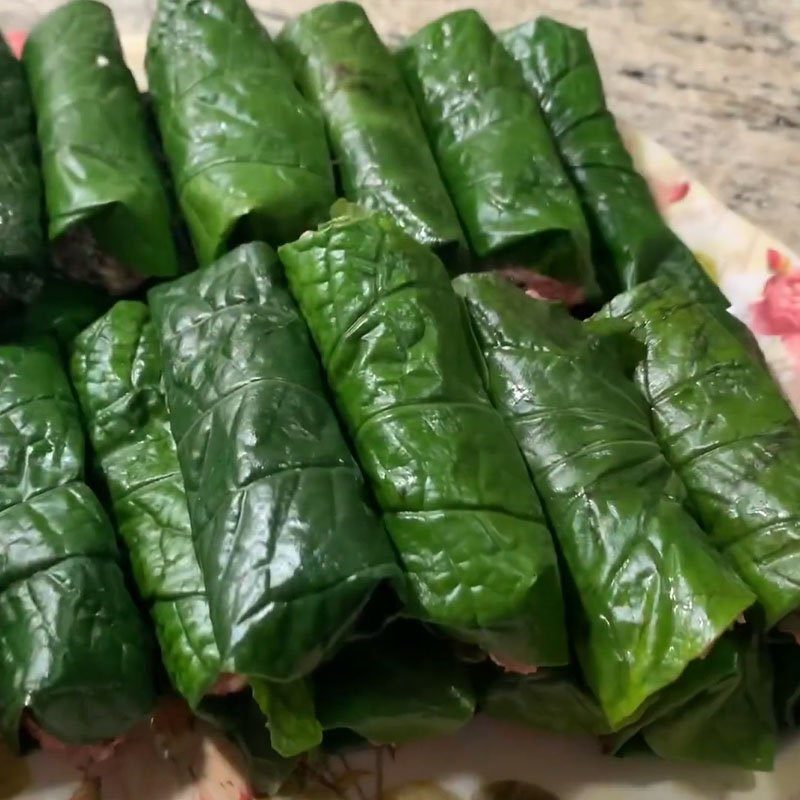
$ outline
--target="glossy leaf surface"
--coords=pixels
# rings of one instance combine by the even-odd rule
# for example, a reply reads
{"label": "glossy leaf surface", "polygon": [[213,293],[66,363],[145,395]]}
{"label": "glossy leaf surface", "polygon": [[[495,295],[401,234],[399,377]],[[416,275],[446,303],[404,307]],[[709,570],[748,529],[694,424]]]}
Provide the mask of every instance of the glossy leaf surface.
{"label": "glossy leaf surface", "polygon": [[398,55],[406,81],[414,97],[447,186],[464,225],[471,245],[478,256],[506,265],[523,266],[581,288],[590,296],[596,289],[591,263],[589,233],[577,196],[564,171],[548,129],[520,69],[476,10],[457,11],[427,25],[406,42]]}
{"label": "glossy leaf surface", "polygon": [[148,307],[140,302],[121,301],[80,335],[74,343],[71,372],[91,440],[97,465],[110,494],[116,527],[127,548],[135,581],[140,593],[150,609],[157,633],[164,663],[174,687],[194,706],[219,675],[220,664],[198,561],[195,555],[184,487],[161,384],[162,370],[158,342]]}
{"label": "glossy leaf surface", "polygon": [[35,109],[51,241],[82,225],[88,226],[101,249],[135,272],[146,275],[171,276],[179,271],[170,225],[170,208],[148,134],[143,106],[133,77],[125,63],[111,10],[96,0],[73,0],[49,14],[31,31],[22,54]]}
{"label": "glossy leaf surface", "polygon": [[310,327],[337,402],[411,585],[410,612],[479,644],[499,657],[526,664],[561,664],[567,659],[559,578],[552,542],[516,443],[485,394],[463,311],[439,259],[382,215],[343,209],[346,213],[280,250],[290,286]]}
{"label": "glossy leaf surface", "polygon": [[322,120],[293,84],[291,72],[279,57],[274,44],[244,0],[159,0],[148,41],[147,72],[154,108],[182,212],[189,228],[198,260],[204,266],[238,243],[261,239],[275,245],[291,239],[326,217],[334,196],[334,184]]}
{"label": "glossy leaf surface", "polygon": [[559,543],[579,603],[571,630],[583,671],[612,726],[618,726],[634,715],[648,698],[680,676],[690,662],[703,656],[715,641],[756,599],[715,549],[681,503],[685,491],[662,453],[650,426],[647,404],[626,376],[612,349],[591,336],[558,305],[528,298],[512,284],[494,275],[469,275],[455,280],[456,289],[465,297],[476,338],[484,358],[490,397],[509,425],[521,449]]}
{"label": "glossy leaf surface", "polygon": [[42,213],[42,196],[32,103],[24,69],[0,34],[0,270],[36,269],[41,266],[45,253]]}
{"label": "glossy leaf surface", "polygon": [[578,192],[593,232],[594,257],[600,279],[608,297],[661,274],[679,284],[705,302],[725,304],[724,297],[689,250],[671,230],[662,218],[645,180],[636,170],[612,115],[607,108],[601,77],[586,33],[544,16],[501,33],[499,38],[521,67],[526,81],[538,98],[542,113],[556,142],[564,165]]}
{"label": "glossy leaf surface", "polygon": [[404,230],[420,242],[432,247],[451,263],[456,260],[464,242],[459,221],[441,178],[419,117],[394,56],[380,39],[360,5],[348,2],[333,2],[316,7],[287,24],[279,38],[279,46],[305,95],[322,111],[345,196],[367,208],[389,213]]}
{"label": "glossy leaf surface", "polygon": [[349,451],[325,391],[319,364],[304,323],[285,285],[274,251],[262,243],[240,246],[212,266],[150,291],[150,302],[160,341],[170,419],[186,490],[195,547],[206,585],[212,620],[221,658],[228,671],[268,681],[289,681],[309,673],[350,630],[370,596],[384,580],[400,580],[390,543],[367,501],[361,475]]}
{"label": "glossy leaf surface", "polygon": [[97,498],[83,481],[85,444],[77,405],[53,344],[44,340],[33,344],[0,346],[0,527],[0,724],[3,734],[15,747],[23,710],[28,709],[40,727],[63,742],[80,744],[93,743],[120,735],[147,714],[155,701],[149,636],[125,585],[112,527]]}
{"label": "glossy leaf surface", "polygon": [[614,299],[602,314],[630,321],[635,334],[646,346],[646,358],[636,370],[636,382],[650,406],[655,433],[666,456],[687,487],[696,515],[714,543],[730,560],[761,601],[769,626],[800,606],[800,424],[764,365],[754,358],[740,338],[703,305],[695,302],[679,289],[653,281]]}

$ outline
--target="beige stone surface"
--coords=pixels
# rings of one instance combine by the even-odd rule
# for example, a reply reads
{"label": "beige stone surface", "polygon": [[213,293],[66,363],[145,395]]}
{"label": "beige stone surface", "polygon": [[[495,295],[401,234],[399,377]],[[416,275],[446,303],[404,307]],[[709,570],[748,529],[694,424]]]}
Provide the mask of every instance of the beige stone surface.
{"label": "beige stone surface", "polygon": [[[493,25],[503,28],[543,12],[588,29],[602,69],[611,108],[668,147],[731,207],[782,238],[790,246],[800,249],[800,0],[476,0],[471,5],[481,10]],[[363,0],[379,32],[395,41],[442,13],[471,4],[457,0]],[[154,0],[107,0],[115,12],[121,29],[139,43],[144,39]],[[11,29],[27,28],[59,0],[0,0],[0,28]],[[278,30],[286,18],[317,4],[312,0],[252,0],[270,30]]]}

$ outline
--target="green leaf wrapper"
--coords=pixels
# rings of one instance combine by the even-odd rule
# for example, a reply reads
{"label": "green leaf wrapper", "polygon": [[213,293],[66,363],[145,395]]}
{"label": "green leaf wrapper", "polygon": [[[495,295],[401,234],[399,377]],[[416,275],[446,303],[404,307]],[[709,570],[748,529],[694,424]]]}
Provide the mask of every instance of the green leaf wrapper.
{"label": "green leaf wrapper", "polygon": [[160,0],[148,40],[147,71],[155,112],[178,197],[201,266],[209,263],[237,243],[258,239],[279,245],[326,217],[335,194],[323,122],[295,86],[289,69],[280,59],[274,44],[244,0]]}
{"label": "green leaf wrapper", "polygon": [[415,740],[454,733],[471,719],[475,710],[475,697],[466,666],[457,660],[449,643],[425,631],[417,622],[401,621],[391,625],[374,639],[355,642],[342,649],[331,662],[324,665],[314,676],[317,713],[322,724],[328,730],[348,729],[375,745],[398,745]]}
{"label": "green leaf wrapper", "polygon": [[136,584],[151,613],[156,628],[164,664],[174,686],[194,707],[220,674],[221,668],[200,570],[194,550],[184,487],[161,385],[162,368],[156,333],[146,304],[123,300],[76,338],[71,363],[71,373],[91,439],[97,464],[109,491],[117,530],[127,547]]}
{"label": "green leaf wrapper", "polygon": [[756,639],[744,632],[721,639],[705,660],[692,664],[683,679],[667,689],[649,716],[635,726],[640,729],[638,740],[645,743],[656,755],[669,760],[706,762],[753,770],[772,770],[777,747],[775,718],[772,707],[773,683],[772,669],[768,656]]}
{"label": "green leaf wrapper", "polygon": [[0,271],[32,270],[41,267],[45,256],[42,210],[41,176],[39,171],[34,118],[30,94],[23,68],[0,34]]}
{"label": "green leaf wrapper", "polygon": [[537,729],[563,734],[583,734],[596,736],[611,733],[611,727],[594,696],[573,676],[561,670],[541,670],[534,674],[524,676],[505,674],[491,682],[481,703],[481,710],[494,718],[516,722]]}
{"label": "green leaf wrapper", "polygon": [[178,272],[177,257],[170,226],[170,209],[157,163],[149,142],[143,106],[133,77],[125,64],[111,10],[95,0],[73,0],[45,17],[32,31],[25,44],[23,62],[28,77],[36,115],[51,241],[57,240],[85,224],[103,252],[141,275],[170,276]]}
{"label": "green leaf wrapper", "polygon": [[41,729],[66,743],[90,744],[121,735],[149,712],[154,702],[151,643],[144,625],[126,587],[118,559],[114,533],[102,507],[83,480],[84,443],[78,409],[53,343],[45,340],[33,344],[0,346],[0,521],[0,724],[3,736],[16,748],[23,710],[28,709]]}
{"label": "green leaf wrapper", "polygon": [[594,258],[603,287],[609,297],[659,275],[678,283],[704,302],[726,305],[725,298],[688,249],[662,219],[645,180],[637,171],[606,105],[601,78],[586,33],[544,16],[499,34],[500,39],[522,68],[525,79],[538,97],[542,112],[556,142],[566,169],[580,196],[584,211],[593,231]]}
{"label": "green leaf wrapper", "polygon": [[401,581],[390,543],[367,502],[363,484],[326,394],[319,365],[305,326],[283,282],[278,260],[266,244],[242,245],[206,269],[150,291],[150,303],[161,346],[167,402],[185,486],[196,551],[204,577],[213,625],[222,661],[230,672],[264,680],[289,681],[309,673],[347,634],[372,593],[386,580]]}
{"label": "green leaf wrapper", "polygon": [[793,729],[797,727],[800,698],[800,651],[796,631],[792,636],[779,634],[771,634],[772,640],[769,645],[770,654],[774,670],[775,692],[775,712],[780,727],[784,729]]}
{"label": "green leaf wrapper", "polygon": [[590,237],[577,196],[565,173],[547,127],[520,70],[478,13],[468,10],[452,13],[426,26],[408,40],[398,55],[403,72],[415,100],[446,183],[475,253],[505,266],[523,266],[580,288],[591,298],[597,291],[590,260]]}
{"label": "green leaf wrapper", "polygon": [[770,706],[773,682],[770,665],[759,645],[746,630],[722,636],[705,657],[691,662],[677,680],[650,698],[630,724],[613,733],[599,705],[577,677],[564,670],[545,670],[530,676],[502,675],[489,682],[480,708],[491,716],[524,724],[537,729],[567,734],[600,735],[605,751],[619,755],[638,754],[644,749],[670,760],[705,762],[755,770],[771,770],[776,750],[775,720]]}
{"label": "green leaf wrapper", "polygon": [[272,683],[256,680],[251,682],[253,697],[267,720],[272,747],[279,755],[289,758],[311,750],[322,742],[322,728],[316,716],[312,690],[305,677],[294,681],[283,683]]}
{"label": "green leaf wrapper", "polygon": [[681,503],[684,491],[651,430],[647,405],[609,350],[603,350],[561,306],[532,299],[497,275],[468,275],[455,280],[456,290],[465,297],[476,338],[485,362],[488,393],[517,440],[560,545],[578,600],[577,618],[572,628],[582,670],[612,726],[622,725],[652,695],[678,678],[692,660],[700,658],[756,599],[707,539]]}
{"label": "green leaf wrapper", "polygon": [[640,734],[643,728],[665,716],[673,714],[702,694],[723,682],[728,682],[737,669],[736,650],[730,643],[731,634],[726,634],[713,646],[708,654],[691,662],[677,679],[644,702],[624,727],[616,729],[609,722],[596,698],[586,686],[582,676],[571,668],[542,670],[532,675],[495,674],[488,679],[479,707],[492,717],[521,723],[537,729],[560,733],[602,736],[605,752],[625,755],[629,750],[638,751],[647,746]]}
{"label": "green leaf wrapper", "polygon": [[562,600],[554,548],[538,500],[513,437],[489,402],[472,352],[467,323],[442,263],[432,252],[401,231],[387,216],[351,211],[279,249],[289,283],[310,328],[340,410],[411,585],[410,612],[480,645],[499,659],[525,666],[563,664],[567,659]]}
{"label": "green leaf wrapper", "polygon": [[287,24],[278,41],[280,51],[292,68],[296,79],[304,93],[322,112],[346,197],[368,208],[389,213],[408,234],[437,251],[448,264],[455,264],[465,243],[457,216],[443,183],[416,109],[393,55],[379,38],[361,6],[348,2],[335,2],[316,7]]}
{"label": "green leaf wrapper", "polygon": [[750,354],[743,341],[702,304],[693,301],[681,290],[658,281],[645,284],[613,300],[600,315],[623,318],[632,323],[634,335],[646,345],[646,357],[636,371],[636,382],[650,406],[655,433],[666,456],[686,486],[696,514],[714,545],[730,559],[760,601],[769,627],[800,606],[800,423],[763,365]]}

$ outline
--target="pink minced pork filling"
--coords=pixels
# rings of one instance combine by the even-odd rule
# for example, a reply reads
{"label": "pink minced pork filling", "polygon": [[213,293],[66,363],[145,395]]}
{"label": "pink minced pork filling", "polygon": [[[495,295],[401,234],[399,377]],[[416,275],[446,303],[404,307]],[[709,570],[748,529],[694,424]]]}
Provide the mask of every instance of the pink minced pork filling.
{"label": "pink minced pork filling", "polygon": [[[44,730],[34,719],[30,712],[26,712],[23,719],[23,727],[44,751],[62,754],[71,763],[77,767],[84,768],[104,762],[111,758],[124,739],[124,735],[113,739],[89,745],[78,745],[66,743]],[[208,695],[219,696],[236,693],[246,688],[248,684],[246,676],[223,672],[207,692]]]}

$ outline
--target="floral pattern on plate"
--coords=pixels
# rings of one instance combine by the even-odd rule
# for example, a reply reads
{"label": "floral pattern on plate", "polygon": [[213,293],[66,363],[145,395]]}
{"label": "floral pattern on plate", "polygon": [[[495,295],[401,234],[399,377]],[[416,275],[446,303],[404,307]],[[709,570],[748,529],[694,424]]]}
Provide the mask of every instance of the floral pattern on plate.
{"label": "floral pattern on plate", "polygon": [[795,410],[800,412],[800,258],[772,236],[756,227],[732,211],[689,175],[684,167],[667,151],[651,139],[625,126],[620,126],[637,165],[647,179],[668,223],[693,251],[709,274],[718,284],[731,304],[731,312],[746,324],[754,334],[774,375]]}

